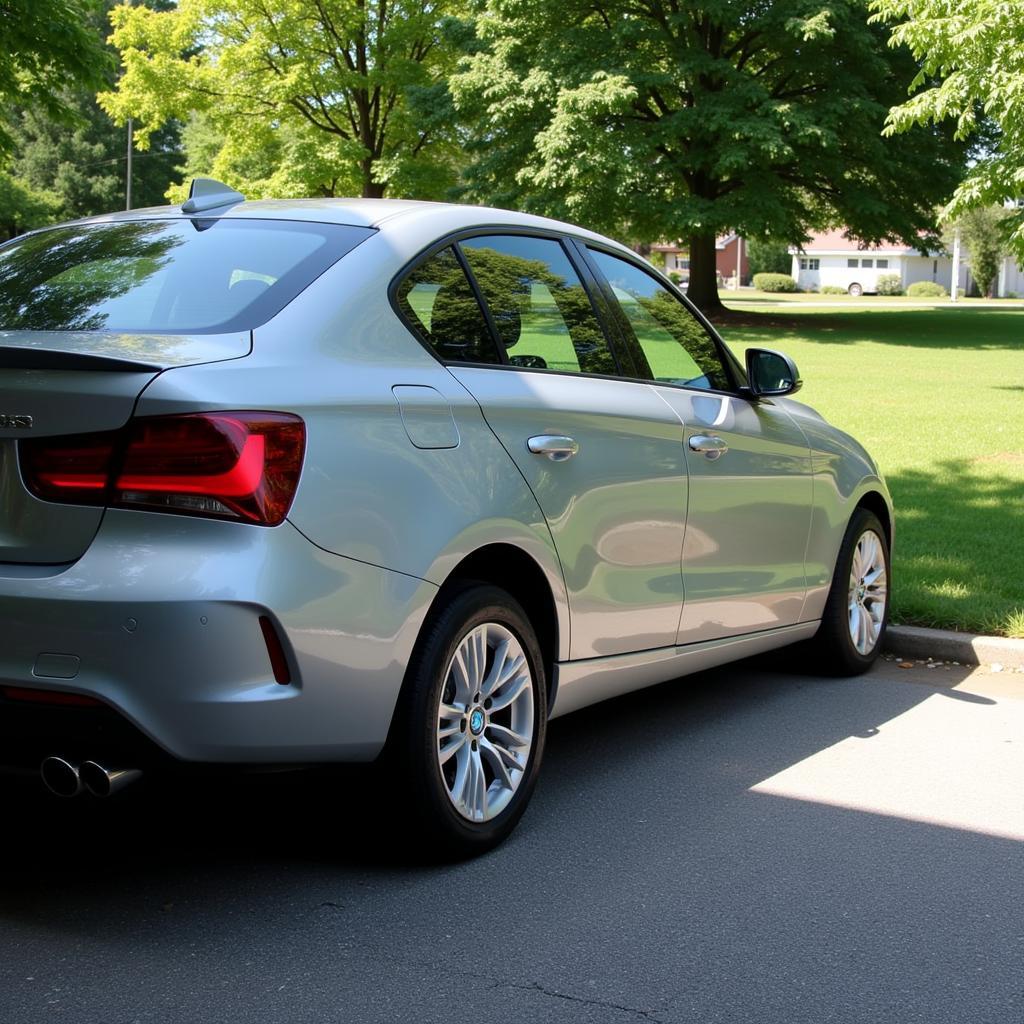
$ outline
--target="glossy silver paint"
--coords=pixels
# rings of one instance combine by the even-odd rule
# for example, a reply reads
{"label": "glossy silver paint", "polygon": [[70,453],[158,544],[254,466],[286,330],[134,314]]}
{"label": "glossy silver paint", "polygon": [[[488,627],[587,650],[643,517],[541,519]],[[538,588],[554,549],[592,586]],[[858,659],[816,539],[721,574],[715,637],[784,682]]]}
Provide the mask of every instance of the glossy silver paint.
{"label": "glossy silver paint", "polygon": [[[812,504],[811,455],[805,436],[789,415],[768,399],[756,403],[745,398],[661,386],[656,390],[683,423],[689,479],[689,502],[682,562],[685,599],[676,643],[686,644],[791,625],[799,621],[806,590],[804,562]],[[690,440],[708,436],[722,440],[726,448],[713,460],[693,450]]]}
{"label": "glossy silver paint", "polygon": [[[515,370],[452,367],[452,373],[476,397],[490,426],[525,479],[544,514],[564,573],[572,624],[570,660],[666,646],[675,642],[683,593],[679,569],[686,515],[686,479],[680,422],[647,384]],[[578,445],[578,453],[568,460],[553,461],[529,450],[529,439],[538,434],[567,436]]]}
{"label": "glossy silver paint", "polygon": [[[628,250],[582,229],[510,212],[401,201],[241,202],[218,215],[330,221],[376,227],[377,231],[249,337],[134,341],[138,371],[48,371],[46,397],[34,403],[30,371],[0,370],[0,406],[47,419],[47,403],[64,394],[80,413],[74,430],[106,429],[135,416],[236,408],[294,412],[307,423],[307,449],[300,486],[286,523],[271,529],[149,512],[45,505],[25,493],[12,455],[18,429],[0,427],[0,500],[8,511],[0,539],[0,682],[92,694],[108,702],[175,757],[194,761],[273,762],[371,759],[382,749],[417,635],[440,590],[464,559],[487,548],[515,549],[534,562],[549,590],[555,614],[554,714],[808,636],[818,627],[847,520],[859,501],[870,495],[889,509],[888,493],[871,459],[857,443],[790,398],[754,400],[667,385],[501,368],[444,366],[415,340],[387,300],[387,282],[438,239],[475,225],[562,232],[631,255]],[[282,633],[293,678],[289,685],[275,683],[257,621],[268,614]],[[42,538],[60,536],[57,564],[38,564]],[[34,673],[42,665],[80,665],[71,677]],[[114,215],[111,219],[178,216],[174,209]],[[80,350],[87,357],[104,343],[84,338]]]}

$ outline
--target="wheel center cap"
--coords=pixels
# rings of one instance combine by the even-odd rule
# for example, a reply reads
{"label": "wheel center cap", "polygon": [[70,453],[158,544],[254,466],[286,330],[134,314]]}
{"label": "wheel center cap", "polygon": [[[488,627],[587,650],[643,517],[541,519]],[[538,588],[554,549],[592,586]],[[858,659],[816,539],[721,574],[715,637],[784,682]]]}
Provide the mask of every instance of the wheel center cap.
{"label": "wheel center cap", "polygon": [[469,719],[469,728],[471,733],[475,736],[479,736],[483,731],[485,724],[485,717],[484,713],[480,708],[476,708],[472,712]]}

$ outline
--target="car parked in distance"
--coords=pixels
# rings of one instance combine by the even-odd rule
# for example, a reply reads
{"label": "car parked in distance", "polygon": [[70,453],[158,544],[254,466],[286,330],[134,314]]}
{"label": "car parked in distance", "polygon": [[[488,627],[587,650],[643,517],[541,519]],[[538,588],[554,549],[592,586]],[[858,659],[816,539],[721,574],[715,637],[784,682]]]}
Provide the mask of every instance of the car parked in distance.
{"label": "car parked in distance", "polygon": [[612,696],[799,641],[834,673],[863,672],[878,655],[887,619],[893,517],[889,494],[873,460],[856,441],[789,397],[802,383],[791,360],[771,350],[749,349],[742,364],[671,282],[622,245],[576,226],[498,209],[386,200],[247,201],[218,182],[199,178],[184,206],[139,210],[41,229],[0,247],[0,729],[4,764],[36,766],[54,793],[105,795],[174,764],[261,766],[376,760],[398,777],[396,810],[438,848],[470,854],[501,841],[523,813],[538,775],[549,719]]}

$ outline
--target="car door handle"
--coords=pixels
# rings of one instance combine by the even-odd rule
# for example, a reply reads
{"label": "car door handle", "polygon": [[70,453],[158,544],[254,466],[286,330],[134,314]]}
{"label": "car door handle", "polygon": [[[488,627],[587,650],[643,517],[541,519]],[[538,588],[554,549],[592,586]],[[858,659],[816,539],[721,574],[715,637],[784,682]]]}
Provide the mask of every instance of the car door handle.
{"label": "car door handle", "polygon": [[530,436],[526,444],[531,453],[544,455],[552,461],[560,462],[566,460],[578,453],[580,445],[571,437],[559,435],[545,435]]}
{"label": "car door handle", "polygon": [[688,441],[688,446],[692,451],[702,453],[710,460],[715,460],[719,458],[729,450],[728,444],[720,437],[713,435],[692,435]]}

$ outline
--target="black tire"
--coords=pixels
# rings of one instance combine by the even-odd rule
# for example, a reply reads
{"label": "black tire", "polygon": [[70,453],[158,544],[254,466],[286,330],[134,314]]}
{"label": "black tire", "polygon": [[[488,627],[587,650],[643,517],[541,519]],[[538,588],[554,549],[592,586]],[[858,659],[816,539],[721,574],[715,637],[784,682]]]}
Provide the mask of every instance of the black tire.
{"label": "black tire", "polygon": [[[411,813],[414,840],[420,851],[429,857],[463,857],[481,854],[499,844],[510,834],[525,811],[537,779],[543,753],[547,716],[547,689],[543,658],[532,626],[522,607],[506,592],[490,584],[469,584],[455,591],[432,612],[423,629],[409,668],[390,734],[385,767],[408,800],[403,802]],[[447,685],[450,694],[449,666],[461,642],[477,627],[490,622],[510,632],[519,643],[528,665],[532,688],[532,740],[525,766],[506,806],[488,820],[470,821],[457,809],[442,768],[439,763],[438,710]],[[481,741],[492,736],[490,719],[480,735]],[[486,790],[490,794],[496,777],[489,765],[490,777]],[[472,741],[473,732],[462,729],[467,741]]]}
{"label": "black tire", "polygon": [[856,297],[863,295],[863,287],[858,283],[851,283],[847,290],[849,295]]}
{"label": "black tire", "polygon": [[[882,648],[888,621],[891,586],[891,569],[889,549],[885,530],[875,514],[864,508],[858,508],[851,517],[838,556],[832,582],[819,630],[811,642],[818,668],[831,675],[850,676],[864,673],[874,664]],[[851,635],[850,622],[850,580],[855,550],[860,539],[869,531],[874,533],[878,539],[884,559],[886,585],[884,609],[881,616],[881,625],[873,647],[866,654],[858,650]]]}

